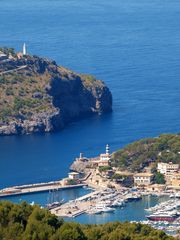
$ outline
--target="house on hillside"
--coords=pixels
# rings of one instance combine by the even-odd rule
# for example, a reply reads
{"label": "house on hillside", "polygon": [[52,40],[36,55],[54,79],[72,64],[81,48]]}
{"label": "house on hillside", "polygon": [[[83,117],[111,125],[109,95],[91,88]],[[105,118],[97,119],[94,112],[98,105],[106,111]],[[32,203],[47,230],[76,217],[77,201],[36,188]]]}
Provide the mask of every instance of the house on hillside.
{"label": "house on hillside", "polygon": [[144,172],[145,173],[138,173],[134,174],[134,185],[137,186],[148,185],[152,184],[153,180],[153,175],[152,173],[148,173]]}
{"label": "house on hillside", "polygon": [[157,170],[161,173],[165,175],[168,175],[173,173],[178,172],[179,168],[179,164],[173,164],[172,162],[166,163],[160,162],[159,164],[158,162]]}

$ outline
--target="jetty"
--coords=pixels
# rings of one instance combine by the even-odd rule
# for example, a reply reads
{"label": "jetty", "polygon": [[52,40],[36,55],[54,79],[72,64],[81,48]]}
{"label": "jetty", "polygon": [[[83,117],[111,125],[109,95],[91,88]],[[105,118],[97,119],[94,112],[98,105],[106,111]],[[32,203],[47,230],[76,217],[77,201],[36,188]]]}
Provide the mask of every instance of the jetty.
{"label": "jetty", "polygon": [[62,181],[53,181],[49,182],[43,183],[30,184],[18,186],[8,187],[10,188],[5,188],[1,190],[0,191],[0,198],[11,196],[21,195],[28,194],[36,193],[41,192],[47,192],[53,190],[67,189],[76,188],[82,187],[88,185],[85,183],[81,183],[73,185],[62,185]]}
{"label": "jetty", "polygon": [[89,209],[90,206],[93,206],[93,202],[92,200],[97,197],[97,195],[101,192],[99,191],[95,191],[93,192],[92,192],[76,199],[74,200],[70,200],[70,201],[65,203],[58,207],[51,209],[51,213],[52,213],[59,217],[76,217],[88,211],[86,210]]}
{"label": "jetty", "polygon": [[141,199],[141,196],[137,193],[131,193],[128,191],[123,189],[120,191],[109,189],[103,189],[105,190],[100,190],[94,191],[76,199],[65,203],[60,206],[51,209],[51,213],[54,214],[59,217],[76,217],[84,213],[91,214],[105,213],[114,211],[116,207],[123,207],[127,201],[133,201]]}

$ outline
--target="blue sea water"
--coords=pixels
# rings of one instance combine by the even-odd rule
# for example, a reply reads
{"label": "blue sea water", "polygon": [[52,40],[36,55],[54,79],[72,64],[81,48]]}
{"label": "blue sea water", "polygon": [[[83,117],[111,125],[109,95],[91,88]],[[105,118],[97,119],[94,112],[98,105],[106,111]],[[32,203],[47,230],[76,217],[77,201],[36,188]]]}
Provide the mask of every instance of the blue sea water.
{"label": "blue sea water", "polygon": [[[154,206],[159,203],[167,200],[168,198],[167,196],[163,196],[159,197],[155,196],[144,196],[141,200],[135,201],[127,202],[124,207],[120,207],[115,209],[114,213],[107,213],[88,215],[90,214],[83,214],[74,218],[64,218],[65,221],[77,221],[81,223],[87,223],[100,224],[105,223],[111,221],[140,221],[147,220],[146,215],[150,214],[144,209]],[[64,202],[74,199],[89,193],[93,190],[86,188],[75,188],[77,189],[72,189],[55,191],[54,194],[47,192],[30,194],[7,197],[2,198],[1,200],[6,200],[11,201],[17,203],[21,203],[22,201],[26,201],[31,204],[37,203],[44,208],[47,204],[53,201],[61,200]]]}
{"label": "blue sea water", "polygon": [[180,114],[180,30],[179,26],[180,18],[180,0],[162,0],[104,0],[100,1],[94,0],[68,0],[64,1],[54,0],[34,0],[24,1],[0,0],[0,46],[9,46],[21,51],[22,45],[26,41],[30,53],[55,59],[57,63],[78,72],[89,73],[104,81],[109,87],[113,95],[113,113],[95,117],[71,124],[61,132],[52,134],[5,137],[0,137],[0,188],[20,184],[60,179],[67,176],[68,169],[73,160],[80,152],[84,152],[86,156],[95,156],[103,151],[106,143],[110,144],[111,152],[131,142],[144,137],[154,137],[162,133],[172,133],[179,132]]}
{"label": "blue sea water", "polygon": [[75,189],[58,190],[60,191],[54,190],[56,191],[45,192],[35,193],[20,195],[5,197],[1,198],[0,200],[7,200],[16,203],[20,203],[24,201],[29,202],[27,203],[33,204],[35,203],[43,207],[46,207],[46,205],[52,202],[57,201],[62,201],[63,203],[80,197],[93,191],[87,188],[73,188]]}

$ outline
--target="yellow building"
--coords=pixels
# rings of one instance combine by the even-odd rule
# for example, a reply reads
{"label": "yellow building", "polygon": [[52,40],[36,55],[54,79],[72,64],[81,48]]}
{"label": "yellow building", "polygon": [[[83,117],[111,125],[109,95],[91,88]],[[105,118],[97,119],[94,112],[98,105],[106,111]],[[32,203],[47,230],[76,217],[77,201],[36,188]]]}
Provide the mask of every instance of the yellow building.
{"label": "yellow building", "polygon": [[174,173],[171,179],[171,185],[174,187],[180,187],[180,172],[176,173]]}

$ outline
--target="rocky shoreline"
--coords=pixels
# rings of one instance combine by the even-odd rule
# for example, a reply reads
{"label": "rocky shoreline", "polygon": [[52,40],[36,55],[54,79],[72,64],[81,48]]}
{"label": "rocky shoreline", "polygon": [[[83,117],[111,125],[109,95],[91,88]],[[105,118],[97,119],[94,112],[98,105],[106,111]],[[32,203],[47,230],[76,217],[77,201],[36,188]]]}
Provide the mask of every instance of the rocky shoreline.
{"label": "rocky shoreline", "polygon": [[[0,112],[6,112],[7,108],[5,104],[8,102],[8,106],[13,114],[6,116],[6,121],[0,121],[0,136],[11,135],[29,134],[34,133],[52,132],[57,131],[63,128],[69,123],[89,116],[95,114],[101,114],[112,111],[112,96],[110,91],[106,85],[101,81],[89,75],[79,74],[59,66],[53,61],[35,56],[24,56],[19,59],[15,56],[7,59],[0,62],[1,67],[0,72],[2,91],[4,95],[4,89],[12,88],[13,96],[6,95],[0,98],[2,105]],[[18,102],[23,101],[18,109],[14,114],[14,102],[12,102],[18,98]],[[28,104],[33,101],[37,104],[30,109]],[[25,95],[18,95],[22,88],[27,94]],[[16,79],[16,83],[11,83],[12,79]],[[28,89],[25,88],[28,83]],[[9,102],[12,101],[11,107]],[[37,108],[40,109],[37,113]]]}

